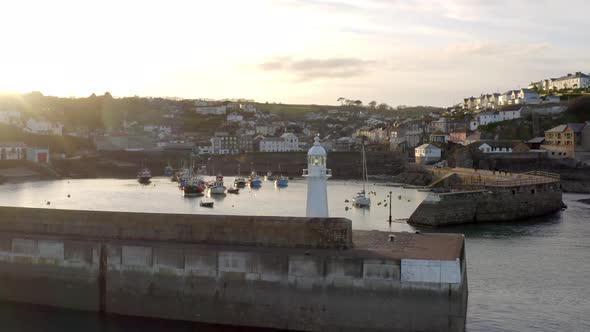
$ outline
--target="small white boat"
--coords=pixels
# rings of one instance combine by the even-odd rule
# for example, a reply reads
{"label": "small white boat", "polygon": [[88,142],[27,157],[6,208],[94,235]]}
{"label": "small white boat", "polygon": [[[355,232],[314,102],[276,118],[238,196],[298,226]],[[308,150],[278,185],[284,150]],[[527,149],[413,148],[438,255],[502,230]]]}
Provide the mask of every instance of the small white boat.
{"label": "small white boat", "polygon": [[247,185],[247,180],[245,178],[241,177],[237,177],[234,181],[234,185],[239,188],[241,187],[245,187],[246,183]]}
{"label": "small white boat", "polygon": [[209,187],[209,193],[212,195],[224,195],[227,189],[224,185],[223,180],[223,176],[219,174],[216,178],[215,182]]}
{"label": "small white boat", "polygon": [[366,196],[366,194],[364,190],[360,191],[362,192],[357,193],[357,194],[352,200],[354,206],[359,207],[370,207],[371,203],[371,199],[370,198]]}

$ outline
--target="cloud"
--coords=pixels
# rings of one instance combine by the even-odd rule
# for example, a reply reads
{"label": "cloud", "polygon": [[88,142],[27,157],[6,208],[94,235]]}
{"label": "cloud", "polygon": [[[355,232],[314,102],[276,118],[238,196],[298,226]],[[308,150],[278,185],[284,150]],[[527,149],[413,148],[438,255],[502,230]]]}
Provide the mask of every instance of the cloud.
{"label": "cloud", "polygon": [[403,52],[392,56],[389,60],[390,67],[393,71],[408,72],[423,71],[454,71],[460,68],[479,68],[485,72],[487,66],[501,64],[506,67],[514,65],[530,65],[550,57],[554,49],[549,43],[510,43],[494,41],[482,41],[478,42],[469,42],[450,44],[442,48],[425,47],[421,48],[407,49]]}
{"label": "cloud", "polygon": [[280,72],[288,75],[298,81],[310,81],[320,79],[327,79],[348,78],[361,75],[367,72],[376,63],[372,61],[356,58],[349,57],[317,58],[311,58],[297,59],[290,57],[276,57],[268,61],[262,63],[258,65],[258,69],[267,72]]}

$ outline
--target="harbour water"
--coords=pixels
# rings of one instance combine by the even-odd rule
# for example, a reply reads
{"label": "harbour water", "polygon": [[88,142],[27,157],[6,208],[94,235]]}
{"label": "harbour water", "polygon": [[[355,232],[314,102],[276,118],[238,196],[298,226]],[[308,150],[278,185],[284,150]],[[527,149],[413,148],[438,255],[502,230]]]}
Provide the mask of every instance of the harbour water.
{"label": "harbour water", "polygon": [[[590,288],[587,281],[590,273],[590,206],[576,201],[590,196],[565,194],[563,199],[569,208],[552,216],[519,222],[470,225],[441,229],[420,228],[422,232],[437,231],[464,233],[466,237],[469,287],[468,331],[590,331]],[[239,194],[219,197],[184,198],[176,185],[165,178],[155,178],[150,185],[143,186],[132,180],[113,179],[45,181],[0,185],[0,205],[72,209],[182,213],[305,216],[306,186],[304,179],[291,180],[287,188],[276,188],[267,180],[260,189],[243,188]],[[0,302],[0,316],[4,331],[106,331],[234,331],[238,329],[216,327],[178,322],[121,317],[100,318],[95,314]],[[382,184],[369,184],[367,191],[374,192],[371,209],[355,209],[347,202],[362,186],[358,181],[329,180],[328,185],[330,216],[350,218],[354,229],[370,229],[402,231],[415,231],[415,227],[404,224],[403,219],[407,219],[427,194],[411,189],[389,187]],[[213,209],[198,206],[199,200],[212,200],[216,203]],[[389,211],[388,191],[392,191],[392,224],[387,223]],[[234,181],[232,177],[226,177],[227,186]]]}

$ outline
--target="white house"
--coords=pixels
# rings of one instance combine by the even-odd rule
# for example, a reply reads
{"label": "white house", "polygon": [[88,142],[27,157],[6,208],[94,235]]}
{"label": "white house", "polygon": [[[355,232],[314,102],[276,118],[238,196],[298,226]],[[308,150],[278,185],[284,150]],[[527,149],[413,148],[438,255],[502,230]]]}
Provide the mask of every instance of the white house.
{"label": "white house", "polygon": [[[498,111],[487,111],[486,112],[482,112],[478,114],[477,114],[476,118],[479,125],[480,126],[486,125],[488,124],[497,122],[502,121]],[[475,128],[471,130],[474,130],[478,128]]]}
{"label": "white house", "polygon": [[517,104],[537,104],[541,103],[541,98],[539,94],[530,89],[521,89],[515,94],[514,103]]}
{"label": "white house", "polygon": [[225,115],[226,113],[227,108],[224,104],[220,106],[208,106],[196,107],[196,113],[203,115]]}
{"label": "white house", "polygon": [[243,111],[250,113],[256,113],[257,110],[255,105],[251,104],[243,104],[242,107]]}
{"label": "white house", "polygon": [[0,142],[0,160],[19,160],[26,159],[26,152],[27,146],[22,142]]}
{"label": "white house", "polygon": [[587,75],[580,72],[576,72],[575,74],[569,74],[565,76],[558,78],[554,78],[550,79],[548,85],[550,89],[554,89],[558,90],[565,89],[570,89],[585,88],[590,87],[590,76]]}
{"label": "white house", "polygon": [[475,147],[481,151],[486,154],[495,153],[505,153],[522,152],[526,152],[530,150],[527,145],[520,141],[508,141],[485,141],[477,142],[473,143]]}
{"label": "white house", "polygon": [[242,122],[244,118],[243,117],[243,116],[238,113],[234,112],[227,115],[226,120],[228,122]]}
{"label": "white house", "polygon": [[437,162],[441,159],[442,150],[436,146],[431,144],[424,144],[415,148],[415,155],[416,163],[421,164],[431,164]]}
{"label": "white house", "polygon": [[285,152],[287,151],[286,146],[286,140],[281,137],[266,137],[261,140],[259,144],[259,151],[262,152]]}
{"label": "white house", "polygon": [[291,133],[285,133],[281,136],[285,141],[285,147],[286,151],[298,151],[299,149],[299,140],[297,136],[295,134]]}
{"label": "white house", "polygon": [[160,139],[167,138],[165,137],[170,137],[172,134],[172,128],[171,126],[161,125],[144,125],[144,129],[143,127],[144,132],[146,132],[154,134]]}
{"label": "white house", "polygon": [[21,113],[17,111],[10,111],[6,110],[4,111],[0,111],[0,123],[8,124],[10,125],[14,125],[20,123],[21,117]]}
{"label": "white house", "polygon": [[520,91],[510,90],[498,96],[498,105],[502,106],[507,105],[513,104],[516,97],[519,92]]}
{"label": "white house", "polygon": [[24,130],[31,133],[40,134],[55,135],[59,135],[59,136],[63,135],[63,125],[58,123],[53,123],[49,121],[41,119],[35,119],[31,118],[26,122]]}
{"label": "white house", "polygon": [[257,134],[265,136],[266,135],[274,135],[277,130],[281,128],[281,126],[277,125],[257,124],[255,128]]}
{"label": "white house", "polygon": [[500,121],[503,121],[517,119],[521,117],[521,109],[513,110],[515,109],[511,110],[500,110],[498,113]]}
{"label": "white house", "polygon": [[508,147],[494,147],[490,145],[487,143],[483,143],[477,148],[480,150],[484,153],[512,153],[512,148]]}

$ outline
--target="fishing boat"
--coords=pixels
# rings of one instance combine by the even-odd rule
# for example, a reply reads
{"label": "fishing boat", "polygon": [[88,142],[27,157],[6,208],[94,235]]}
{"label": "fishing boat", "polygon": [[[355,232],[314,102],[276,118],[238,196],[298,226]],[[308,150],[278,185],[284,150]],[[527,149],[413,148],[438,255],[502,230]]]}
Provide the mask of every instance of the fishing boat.
{"label": "fishing boat", "polygon": [[228,189],[224,186],[223,177],[222,175],[218,175],[216,178],[215,182],[209,187],[209,193],[212,195],[225,195],[226,189]]}
{"label": "fishing boat", "polygon": [[195,179],[193,179],[184,185],[183,189],[183,193],[185,197],[189,197],[202,196],[205,189],[205,188],[201,182]]}
{"label": "fishing boat", "polygon": [[150,182],[151,176],[152,178],[151,171],[146,167],[144,167],[138,171],[137,178],[139,182],[145,184]]}
{"label": "fishing boat", "polygon": [[240,188],[241,188],[245,187],[248,182],[245,178],[241,176],[241,168],[239,163],[238,166],[238,170],[237,175],[234,181],[234,186]]}
{"label": "fishing boat", "polygon": [[227,191],[228,193],[233,194],[239,194],[239,188],[233,187],[235,188],[229,188]]}
{"label": "fishing boat", "polygon": [[213,208],[214,202],[210,201],[212,202],[204,202],[202,201],[198,204],[202,207],[204,207]]}
{"label": "fishing boat", "polygon": [[182,190],[185,197],[192,197],[199,196],[203,195],[204,189],[205,191],[205,186],[204,182],[202,178],[198,176],[193,174],[193,166],[190,167],[183,172],[179,179],[179,184]]}
{"label": "fishing boat", "polygon": [[363,187],[362,191],[358,192],[356,196],[352,200],[354,206],[363,208],[364,207],[370,207],[371,203],[371,199],[367,196],[366,191],[366,184],[368,177],[367,172],[366,161],[366,157],[365,153],[364,144],[362,146],[362,171],[363,183]]}
{"label": "fishing boat", "polygon": [[251,188],[257,188],[261,187],[262,183],[262,179],[257,175],[255,171],[252,171],[252,172],[249,178],[249,184]]}
{"label": "fishing boat", "polygon": [[278,187],[287,187],[289,181],[287,177],[281,176],[275,181],[275,185]]}
{"label": "fishing boat", "polygon": [[[282,175],[282,172],[279,177],[275,180],[275,185],[278,187],[287,187],[288,185],[289,179],[286,177]],[[280,173],[281,166],[279,163],[279,171]]]}

